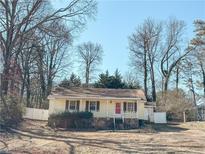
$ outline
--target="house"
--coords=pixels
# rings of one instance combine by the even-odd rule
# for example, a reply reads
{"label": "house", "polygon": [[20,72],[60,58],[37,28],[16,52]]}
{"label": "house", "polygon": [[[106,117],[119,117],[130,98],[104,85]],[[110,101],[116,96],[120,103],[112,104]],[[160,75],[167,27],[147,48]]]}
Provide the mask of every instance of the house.
{"label": "house", "polygon": [[144,120],[144,104],[146,103],[146,99],[143,91],[135,89],[116,89],[94,88],[74,88],[68,89],[57,87],[52,92],[48,97],[49,101],[49,115],[60,112],[66,111],[73,112],[84,111],[88,111],[92,112],[97,125],[107,125],[113,123],[113,119],[121,119],[123,122],[131,127],[137,127],[140,119]]}

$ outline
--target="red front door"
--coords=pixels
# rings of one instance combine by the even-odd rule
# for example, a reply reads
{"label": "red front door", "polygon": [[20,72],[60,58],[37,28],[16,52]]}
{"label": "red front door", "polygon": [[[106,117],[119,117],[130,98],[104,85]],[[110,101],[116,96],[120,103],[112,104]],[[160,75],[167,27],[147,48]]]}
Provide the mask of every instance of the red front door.
{"label": "red front door", "polygon": [[116,103],[115,112],[117,114],[121,114],[121,103]]}

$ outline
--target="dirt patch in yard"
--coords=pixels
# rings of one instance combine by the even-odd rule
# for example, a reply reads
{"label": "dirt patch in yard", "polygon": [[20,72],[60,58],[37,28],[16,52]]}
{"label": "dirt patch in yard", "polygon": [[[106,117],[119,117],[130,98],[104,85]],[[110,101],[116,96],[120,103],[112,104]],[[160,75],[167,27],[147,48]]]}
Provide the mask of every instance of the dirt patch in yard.
{"label": "dirt patch in yard", "polygon": [[77,153],[97,153],[101,154],[108,153],[157,153],[155,154],[162,153],[205,153],[205,122],[194,122],[183,124],[161,125],[146,125],[145,129],[124,130],[114,132],[112,131],[74,131],[54,130],[48,127],[45,122],[26,120],[22,124],[19,128],[20,133],[8,132],[10,133],[1,132],[0,145],[0,151],[4,152],[17,153],[58,153],[68,153],[72,154]]}

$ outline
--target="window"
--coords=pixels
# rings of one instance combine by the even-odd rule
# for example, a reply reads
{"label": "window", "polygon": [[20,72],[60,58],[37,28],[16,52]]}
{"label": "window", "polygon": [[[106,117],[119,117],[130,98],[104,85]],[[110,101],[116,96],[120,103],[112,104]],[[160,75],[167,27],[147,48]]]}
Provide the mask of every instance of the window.
{"label": "window", "polygon": [[68,109],[72,110],[76,110],[77,105],[77,101],[70,101],[70,108]]}
{"label": "window", "polygon": [[99,101],[86,101],[86,111],[99,111],[100,103]]}
{"label": "window", "polygon": [[128,105],[127,110],[128,108],[128,112],[130,112],[134,111],[134,103],[130,103],[129,101]]}
{"label": "window", "polygon": [[90,111],[95,111],[96,110],[97,102],[91,101],[90,104]]}
{"label": "window", "polygon": [[65,110],[75,111],[79,111],[79,109],[80,101],[78,100],[74,100],[70,101],[68,100],[67,99],[66,104]]}
{"label": "window", "polygon": [[123,111],[126,112],[137,112],[137,102],[124,102],[123,107]]}

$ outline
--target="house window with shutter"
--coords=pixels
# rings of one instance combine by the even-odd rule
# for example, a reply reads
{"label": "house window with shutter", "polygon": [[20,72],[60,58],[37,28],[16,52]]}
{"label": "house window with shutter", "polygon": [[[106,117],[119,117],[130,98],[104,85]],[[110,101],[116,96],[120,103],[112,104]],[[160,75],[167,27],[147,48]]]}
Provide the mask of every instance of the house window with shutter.
{"label": "house window with shutter", "polygon": [[134,103],[128,102],[127,105],[128,105],[127,108],[128,112],[133,112],[134,110]]}
{"label": "house window with shutter", "polygon": [[86,101],[86,111],[99,111],[100,106],[100,102],[98,101]]}
{"label": "house window with shutter", "polygon": [[70,108],[68,109],[72,110],[76,110],[77,102],[75,101],[70,101]]}
{"label": "house window with shutter", "polygon": [[137,112],[137,102],[124,102],[123,107],[123,111],[126,112]]}
{"label": "house window with shutter", "polygon": [[78,100],[74,100],[68,101],[67,99],[66,104],[66,110],[73,111],[79,111],[80,101]]}
{"label": "house window with shutter", "polygon": [[93,101],[90,101],[90,111],[95,111],[97,107],[97,102]]}

